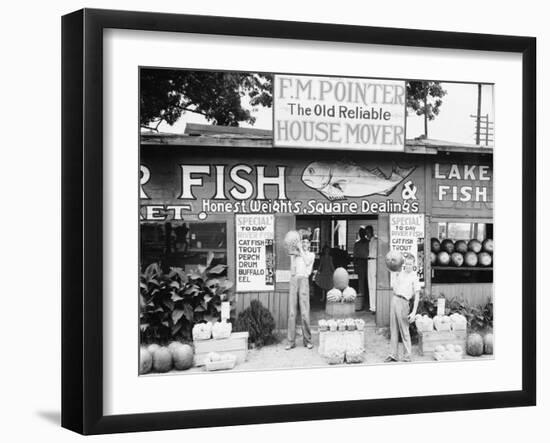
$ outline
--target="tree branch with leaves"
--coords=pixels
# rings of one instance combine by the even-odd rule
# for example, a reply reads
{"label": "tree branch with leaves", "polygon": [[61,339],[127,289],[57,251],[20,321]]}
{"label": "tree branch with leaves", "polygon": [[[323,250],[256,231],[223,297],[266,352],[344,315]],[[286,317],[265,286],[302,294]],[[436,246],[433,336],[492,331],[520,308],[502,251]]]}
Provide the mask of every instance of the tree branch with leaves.
{"label": "tree branch with leaves", "polygon": [[223,72],[213,71],[194,71],[163,69],[141,69],[140,74],[140,124],[142,128],[157,131],[159,126],[163,122],[172,125],[188,112],[200,114],[204,116],[206,120],[216,125],[227,126],[239,126],[240,121],[255,124],[255,118],[251,115],[250,110],[243,107],[243,100],[247,99],[251,106],[259,106],[272,107],[273,80],[271,75],[255,73]]}
{"label": "tree branch with leaves", "polygon": [[440,82],[430,81],[409,81],[407,84],[407,108],[419,116],[424,116],[424,138],[428,138],[428,121],[432,121],[440,112],[441,107],[443,104],[442,98],[448,93],[443,88]]}

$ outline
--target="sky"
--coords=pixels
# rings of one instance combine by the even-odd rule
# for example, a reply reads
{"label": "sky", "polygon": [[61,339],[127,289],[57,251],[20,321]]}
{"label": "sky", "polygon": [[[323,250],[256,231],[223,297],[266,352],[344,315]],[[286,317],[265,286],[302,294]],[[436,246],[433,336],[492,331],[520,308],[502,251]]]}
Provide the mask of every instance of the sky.
{"label": "sky", "polygon": [[[442,98],[443,104],[440,109],[440,114],[432,121],[428,122],[428,137],[432,139],[443,140],[451,142],[470,144],[475,144],[475,119],[469,116],[476,114],[478,89],[477,84],[455,83],[441,83],[447,94]],[[246,127],[252,127],[260,129],[272,129],[272,108],[259,107],[252,107],[243,102],[243,107],[251,110],[252,115],[256,117],[256,123],[252,125],[243,122],[239,126]],[[184,133],[186,123],[194,123],[209,124],[202,115],[187,112],[173,126],[163,123],[158,128],[160,132],[179,133]],[[489,114],[489,120],[494,122],[494,85],[482,85],[481,115]],[[424,117],[409,113],[407,120],[407,131],[406,138],[411,139],[422,135],[424,131]]]}

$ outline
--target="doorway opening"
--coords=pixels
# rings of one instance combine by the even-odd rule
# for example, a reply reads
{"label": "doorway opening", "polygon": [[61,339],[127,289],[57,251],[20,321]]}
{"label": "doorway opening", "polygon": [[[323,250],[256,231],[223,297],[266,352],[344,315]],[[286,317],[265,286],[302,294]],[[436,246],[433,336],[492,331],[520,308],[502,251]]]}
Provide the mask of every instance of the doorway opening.
{"label": "doorway opening", "polygon": [[[310,277],[310,309],[311,325],[315,327],[319,319],[326,318],[325,312],[326,300],[326,291],[332,289],[332,273],[327,271],[327,262],[333,265],[328,269],[345,268],[350,276],[350,284],[359,294],[358,270],[354,268],[354,259],[353,255],[355,243],[359,240],[359,229],[372,226],[375,236],[378,231],[378,217],[365,215],[359,216],[296,216],[296,228],[303,236],[310,239],[310,249],[315,255],[313,271]],[[376,288],[369,288],[362,298],[357,301],[353,318],[362,318],[369,324],[374,324],[374,314],[369,311],[369,297],[376,297]],[[323,253],[327,254],[331,258],[323,257]]]}

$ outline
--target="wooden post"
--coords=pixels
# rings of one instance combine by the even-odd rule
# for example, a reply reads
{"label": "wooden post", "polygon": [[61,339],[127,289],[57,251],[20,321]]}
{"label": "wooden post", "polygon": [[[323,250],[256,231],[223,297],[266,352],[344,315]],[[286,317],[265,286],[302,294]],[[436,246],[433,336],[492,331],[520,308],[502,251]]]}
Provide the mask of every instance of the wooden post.
{"label": "wooden post", "polygon": [[476,123],[477,123],[476,128],[476,145],[480,145],[480,121],[481,103],[481,99],[482,85],[478,83],[478,96],[477,107],[477,111],[476,116],[477,114]]}

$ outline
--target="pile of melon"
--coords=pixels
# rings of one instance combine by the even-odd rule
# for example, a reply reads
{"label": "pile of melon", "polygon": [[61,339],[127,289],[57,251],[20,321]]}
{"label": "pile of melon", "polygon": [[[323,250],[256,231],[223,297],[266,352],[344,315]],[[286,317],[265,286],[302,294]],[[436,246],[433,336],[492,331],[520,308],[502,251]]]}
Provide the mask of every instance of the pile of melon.
{"label": "pile of melon", "polygon": [[482,337],[479,333],[473,333],[468,336],[466,346],[466,351],[468,355],[478,357],[484,354],[491,355],[493,354],[493,342],[494,338],[493,334],[489,332]]}
{"label": "pile of melon", "polygon": [[458,240],[454,242],[450,239],[445,239],[440,242],[437,238],[431,238],[431,266],[473,267],[490,267],[493,263],[493,255],[494,243],[492,239],[486,239],[482,242],[476,239],[467,240]]}
{"label": "pile of melon", "polygon": [[180,370],[185,370],[191,368],[194,362],[194,352],[192,346],[175,341],[168,346],[160,346],[157,344],[152,344],[140,347],[140,359],[139,374],[142,375],[151,372],[166,373],[173,369]]}

